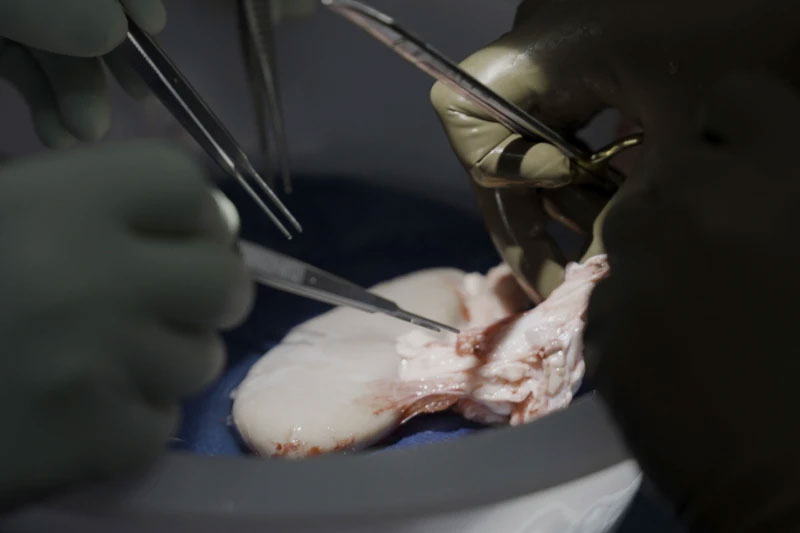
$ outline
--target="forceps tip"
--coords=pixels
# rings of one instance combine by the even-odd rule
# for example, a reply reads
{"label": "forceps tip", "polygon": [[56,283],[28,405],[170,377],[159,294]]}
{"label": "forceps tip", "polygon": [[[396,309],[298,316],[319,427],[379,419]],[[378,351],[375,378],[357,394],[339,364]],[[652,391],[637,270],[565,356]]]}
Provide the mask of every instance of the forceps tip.
{"label": "forceps tip", "polygon": [[450,326],[436,322],[400,309],[400,310],[390,313],[395,317],[416,325],[423,327],[436,332],[440,332],[444,330],[452,333],[459,334],[459,330]]}
{"label": "forceps tip", "polygon": [[[303,228],[297,219],[272,190],[261,175],[248,163],[246,166],[246,172],[257,182],[260,187],[267,195],[274,207],[279,211],[295,230],[299,233],[303,233]],[[288,230],[283,233],[288,233]]]}
{"label": "forceps tip", "polygon": [[450,326],[440,324],[439,327],[440,327],[446,331],[456,334],[460,334],[460,330]]}

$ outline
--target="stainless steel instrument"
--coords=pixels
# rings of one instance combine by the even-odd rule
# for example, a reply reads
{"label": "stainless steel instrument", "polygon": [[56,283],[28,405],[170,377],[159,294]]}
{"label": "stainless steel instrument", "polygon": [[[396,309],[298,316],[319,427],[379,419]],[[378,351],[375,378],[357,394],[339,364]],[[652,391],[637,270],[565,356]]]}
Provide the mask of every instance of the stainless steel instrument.
{"label": "stainless steel instrument", "polygon": [[[243,149],[233,137],[155,40],[144,31],[129,17],[129,29],[126,39],[121,46],[133,66],[166,108],[218,164],[240,184],[280,231],[290,240],[293,235],[291,231],[302,232],[302,226],[255,169]],[[256,187],[264,194],[264,199],[259,195]]]}
{"label": "stainless steel instrument", "polygon": [[457,329],[414,314],[402,309],[395,303],[370,292],[355,284],[310,265],[247,241],[239,241],[239,248],[254,277],[258,282],[276,289],[337,306],[345,306],[371,313],[381,313],[437,332],[444,330],[455,333],[460,333]]}

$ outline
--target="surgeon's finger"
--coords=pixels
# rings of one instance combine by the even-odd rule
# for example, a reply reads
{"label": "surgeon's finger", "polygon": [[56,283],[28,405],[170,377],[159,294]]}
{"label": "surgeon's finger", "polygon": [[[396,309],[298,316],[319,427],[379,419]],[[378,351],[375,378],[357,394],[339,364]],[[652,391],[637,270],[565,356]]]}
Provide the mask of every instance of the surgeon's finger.
{"label": "surgeon's finger", "polygon": [[121,43],[127,31],[127,24],[124,12],[118,0],[0,0],[0,35],[28,46],[46,51],[80,57],[95,57],[107,53]]}
{"label": "surgeon's finger", "polygon": [[208,242],[180,240],[166,241],[139,241],[132,253],[130,280],[144,309],[154,312],[167,323],[194,328],[227,328],[237,325],[249,314],[254,300],[255,288],[248,270],[242,259],[231,248]]}
{"label": "surgeon's finger", "polygon": [[[552,127],[570,129],[584,124],[605,106],[591,87],[578,80],[569,80],[551,66],[558,61],[530,52],[531,40],[536,38],[529,28],[519,27],[493,44],[471,56],[461,64],[465,70],[497,93]],[[490,114],[470,100],[457,94],[440,82],[431,91],[431,100],[440,117],[457,155],[465,167],[479,169],[483,174],[502,180],[521,177],[543,187],[557,187],[571,182],[571,168],[568,159],[560,150],[540,140],[523,138],[496,121]],[[562,52],[547,52],[554,55]]]}
{"label": "surgeon's finger", "polygon": [[104,60],[106,65],[117,82],[124,91],[131,97],[137,100],[143,100],[151,95],[149,88],[133,67],[123,51],[118,49],[104,56]]}
{"label": "surgeon's finger", "polygon": [[125,340],[123,349],[127,356],[128,364],[141,391],[155,405],[172,402],[200,391],[220,374],[224,366],[226,355],[225,345],[216,331],[191,328],[178,328],[152,320],[133,321],[128,329],[131,334]]}
{"label": "surgeon's finger", "polygon": [[96,141],[102,138],[109,130],[111,118],[111,108],[101,61],[95,58],[76,58],[38,51],[33,51],[34,56],[41,66],[47,77],[54,92],[63,121],[70,132],[81,140]]}
{"label": "surgeon's finger", "polygon": [[77,142],[75,138],[63,124],[56,99],[45,74],[34,59],[25,48],[15,44],[6,44],[0,51],[0,77],[4,78],[21,93],[29,106],[36,133],[45,145],[52,148],[63,148],[71,146]]}
{"label": "surgeon's finger", "polygon": [[166,10],[162,0],[121,0],[124,7],[129,16],[140,26],[149,33],[154,34],[162,31],[166,24],[167,20]]}

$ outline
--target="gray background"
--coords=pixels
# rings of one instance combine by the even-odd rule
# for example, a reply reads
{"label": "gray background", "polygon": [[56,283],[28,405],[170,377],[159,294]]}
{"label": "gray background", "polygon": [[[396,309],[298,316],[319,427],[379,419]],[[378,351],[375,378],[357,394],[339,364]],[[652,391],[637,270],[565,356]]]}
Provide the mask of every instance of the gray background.
{"label": "gray background", "polygon": [[[320,9],[311,17],[282,23],[278,30],[278,49],[281,81],[293,169],[298,174],[339,175],[386,182],[424,192],[460,206],[471,207],[473,203],[465,175],[452,153],[427,98],[433,81],[355,27],[327,10]],[[159,37],[162,44],[250,153],[256,155],[256,139],[251,106],[240,55],[234,4],[231,0],[166,0],[170,18],[167,30]],[[372,0],[371,4],[391,14],[452,58],[460,60],[506,31],[512,20],[517,0]],[[113,86],[115,116],[110,139],[145,137],[183,137],[183,133],[157,102],[144,105],[130,101]],[[4,84],[0,84],[0,150],[8,155],[20,155],[40,150],[21,99]]]}

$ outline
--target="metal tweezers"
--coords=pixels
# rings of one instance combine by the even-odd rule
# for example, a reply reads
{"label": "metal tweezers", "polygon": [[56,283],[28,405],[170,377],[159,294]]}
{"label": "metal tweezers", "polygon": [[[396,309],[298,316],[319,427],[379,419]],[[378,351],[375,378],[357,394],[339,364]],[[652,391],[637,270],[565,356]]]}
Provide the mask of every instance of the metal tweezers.
{"label": "metal tweezers", "polygon": [[323,4],[363,29],[420,69],[472,102],[510,130],[530,140],[543,139],[560,149],[573,163],[597,179],[598,184],[616,188],[625,178],[606,164],[610,159],[625,150],[641,143],[644,137],[640,134],[625,137],[592,155],[568,140],[538,119],[496,93],[432,47],[402,27],[391,17],[356,0],[321,0]]}
{"label": "metal tweezers", "polygon": [[[245,152],[159,45],[129,17],[127,37],[120,48],[125,52],[132,65],[161,102],[213,159],[240,184],[282,233],[290,240],[293,236],[289,228],[301,233],[303,229],[296,219],[254,168]],[[266,196],[266,201],[260,197],[247,178],[255,182]],[[268,205],[267,201],[284,219],[284,223]]]}
{"label": "metal tweezers", "polygon": [[287,139],[283,116],[278,80],[277,59],[275,54],[276,46],[274,35],[275,19],[273,11],[272,0],[238,0],[238,9],[241,44],[246,64],[247,76],[253,103],[261,153],[267,175],[267,181],[272,187],[274,183],[275,169],[271,168],[273,161],[277,161],[277,173],[281,179],[285,193],[290,194],[292,189]]}
{"label": "metal tweezers", "polygon": [[455,333],[460,333],[457,329],[411,313],[402,309],[395,303],[370,292],[355,284],[312,266],[242,239],[239,243],[239,250],[254,277],[258,282],[276,289],[337,306],[345,306],[371,313],[381,313],[438,332],[444,330]]}

